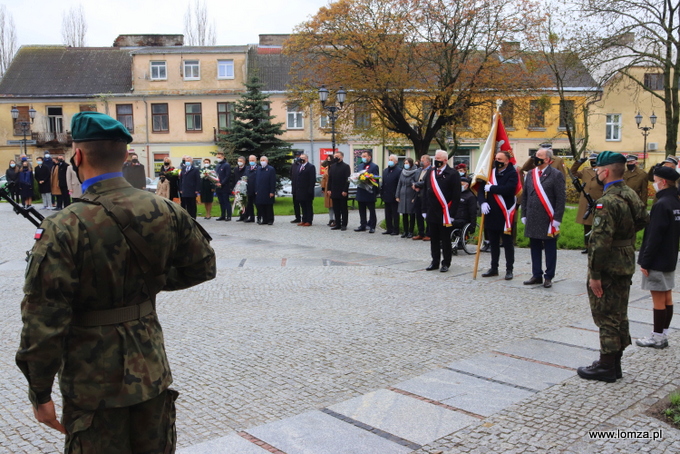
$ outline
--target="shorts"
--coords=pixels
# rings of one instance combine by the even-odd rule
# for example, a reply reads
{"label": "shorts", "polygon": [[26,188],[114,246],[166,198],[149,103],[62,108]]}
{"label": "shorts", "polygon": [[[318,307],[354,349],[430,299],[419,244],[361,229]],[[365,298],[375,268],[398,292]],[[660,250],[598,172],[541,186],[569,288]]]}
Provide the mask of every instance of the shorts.
{"label": "shorts", "polygon": [[666,272],[652,270],[648,270],[649,276],[642,275],[641,287],[643,290],[656,291],[668,291],[674,289],[674,271]]}

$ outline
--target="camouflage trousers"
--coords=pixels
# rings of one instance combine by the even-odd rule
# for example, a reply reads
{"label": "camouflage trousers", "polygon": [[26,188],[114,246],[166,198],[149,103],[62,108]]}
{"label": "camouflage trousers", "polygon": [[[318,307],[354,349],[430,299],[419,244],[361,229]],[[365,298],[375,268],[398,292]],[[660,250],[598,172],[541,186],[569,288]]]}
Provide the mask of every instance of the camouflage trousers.
{"label": "camouflage trousers", "polygon": [[178,395],[176,391],[168,389],[155,398],[130,407],[100,409],[93,411],[81,410],[65,400],[62,421],[68,432],[65,445],[65,454],[125,454],[129,453],[142,454],[167,454],[175,452],[176,439],[175,420],[175,401]]}
{"label": "camouflage trousers", "polygon": [[602,355],[613,355],[624,350],[631,342],[627,313],[629,296],[632,276],[626,275],[612,275],[602,274],[602,288],[604,293],[601,298],[596,297],[587,283],[588,296],[594,323],[598,326],[600,339],[600,351]]}

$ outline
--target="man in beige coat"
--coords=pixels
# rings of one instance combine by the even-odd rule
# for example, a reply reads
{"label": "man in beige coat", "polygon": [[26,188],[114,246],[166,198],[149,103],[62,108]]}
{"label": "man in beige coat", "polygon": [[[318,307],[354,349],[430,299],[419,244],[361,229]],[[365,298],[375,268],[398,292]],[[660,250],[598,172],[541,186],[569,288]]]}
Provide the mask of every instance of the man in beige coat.
{"label": "man in beige coat", "polygon": [[[590,195],[594,201],[600,198],[603,194],[603,186],[598,184],[595,172],[595,165],[598,154],[592,152],[588,158],[584,157],[574,162],[571,168],[571,173],[576,177],[582,180],[584,192]],[[594,213],[592,212],[584,219],[588,206],[587,201],[583,192],[580,192],[578,211],[576,217],[576,223],[583,225],[584,231],[584,239],[586,247],[581,253],[587,254],[588,236],[589,232],[591,231]],[[579,170],[586,160],[590,162],[590,166]]]}

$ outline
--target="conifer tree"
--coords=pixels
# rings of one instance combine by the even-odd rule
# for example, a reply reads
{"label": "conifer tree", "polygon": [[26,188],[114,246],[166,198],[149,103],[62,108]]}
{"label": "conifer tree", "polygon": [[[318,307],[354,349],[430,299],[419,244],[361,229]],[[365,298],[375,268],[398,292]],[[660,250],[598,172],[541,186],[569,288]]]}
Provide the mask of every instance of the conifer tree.
{"label": "conifer tree", "polygon": [[279,178],[288,176],[290,171],[290,162],[292,153],[291,144],[282,140],[278,136],[283,134],[282,123],[272,123],[274,116],[270,115],[268,96],[262,93],[261,89],[264,85],[255,74],[245,83],[246,91],[236,103],[234,111],[234,121],[225,134],[219,136],[218,145],[225,152],[227,159],[234,164],[238,155],[247,157],[254,154],[258,159],[262,156],[268,156],[269,164],[274,167]]}

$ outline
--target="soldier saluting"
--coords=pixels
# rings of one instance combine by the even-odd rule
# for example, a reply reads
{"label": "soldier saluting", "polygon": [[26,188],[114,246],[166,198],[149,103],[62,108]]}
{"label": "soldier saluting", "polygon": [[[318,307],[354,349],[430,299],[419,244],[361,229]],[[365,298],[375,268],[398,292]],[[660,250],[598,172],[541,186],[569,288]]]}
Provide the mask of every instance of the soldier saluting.
{"label": "soldier saluting", "polygon": [[[145,191],[135,189],[123,178],[121,170],[132,137],[123,125],[109,116],[95,112],[82,112],[72,116],[73,153],[71,161],[83,186],[83,202],[73,204],[43,221],[35,236],[36,241],[29,260],[21,307],[23,324],[20,347],[15,358],[29,385],[29,396],[37,420],[66,434],[66,452],[105,453],[148,452],[175,452],[174,403],[178,393],[169,388],[172,378],[164,347],[162,330],[155,310],[156,294],[163,290],[183,289],[216,277],[215,255],[209,244],[210,238],[180,206]],[[57,421],[51,394],[54,377],[58,373],[63,405],[62,423]]]}
{"label": "soldier saluting", "polygon": [[585,379],[613,382],[622,377],[621,360],[624,349],[631,344],[627,314],[629,294],[632,276],[635,271],[635,250],[636,232],[648,225],[649,219],[645,206],[635,192],[623,182],[626,159],[622,154],[606,151],[598,155],[596,174],[597,181],[604,186],[603,196],[598,199],[594,215],[588,250],[588,295],[594,322],[599,327],[600,343],[600,359],[589,366],[578,368],[577,372],[579,376]]}

